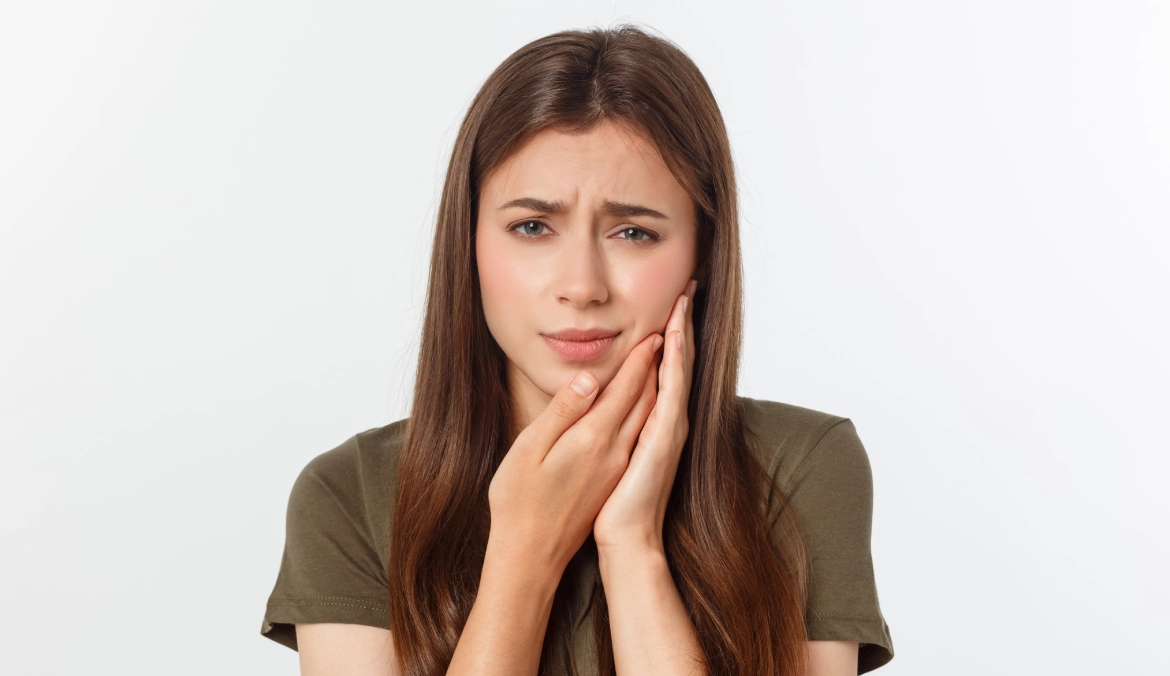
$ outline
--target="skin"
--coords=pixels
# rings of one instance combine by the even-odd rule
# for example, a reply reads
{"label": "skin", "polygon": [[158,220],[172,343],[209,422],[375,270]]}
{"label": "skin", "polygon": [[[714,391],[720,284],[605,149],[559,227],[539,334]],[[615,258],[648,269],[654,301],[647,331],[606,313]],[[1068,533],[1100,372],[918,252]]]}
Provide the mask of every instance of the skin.
{"label": "skin", "polygon": [[[513,399],[513,446],[492,483],[492,532],[477,598],[447,674],[535,674],[554,593],[566,561],[590,529],[598,545],[600,571],[608,605],[618,674],[702,674],[697,639],[666,563],[661,532],[666,507],[688,426],[686,407],[694,361],[693,323],[690,304],[695,288],[696,235],[694,204],[648,140],[626,128],[604,121],[586,132],[569,135],[549,128],[537,134],[483,183],[477,216],[476,252],[487,325],[507,357],[508,386]],[[297,624],[303,674],[396,674],[389,631],[357,625]],[[620,330],[607,353],[590,362],[568,361],[553,351],[539,334],[570,327]],[[810,676],[851,676],[857,672],[857,642],[810,641]],[[544,512],[567,496],[585,496],[569,510],[585,528],[549,546],[548,525],[532,515],[567,524]],[[614,216],[602,208],[606,201],[646,206],[664,216]],[[583,370],[591,374],[597,387],[585,398],[569,389],[568,383]],[[556,212],[529,206],[501,207],[524,196],[562,204]],[[597,516],[581,521],[583,511]]]}

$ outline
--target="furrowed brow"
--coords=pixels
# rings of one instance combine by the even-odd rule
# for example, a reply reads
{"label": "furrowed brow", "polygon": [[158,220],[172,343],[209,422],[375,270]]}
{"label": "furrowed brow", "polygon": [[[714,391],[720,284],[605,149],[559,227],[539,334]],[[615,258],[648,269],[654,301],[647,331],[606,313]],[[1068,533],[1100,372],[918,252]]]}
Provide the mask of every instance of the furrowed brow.
{"label": "furrowed brow", "polygon": [[603,202],[603,210],[612,216],[619,217],[630,217],[643,216],[661,219],[669,219],[666,215],[648,207],[633,204],[609,201]]}
{"label": "furrowed brow", "polygon": [[565,205],[559,201],[549,201],[531,197],[522,197],[509,201],[497,209],[504,210],[510,208],[523,208],[544,213],[561,213],[565,211]]}
{"label": "furrowed brow", "polygon": [[[643,216],[667,220],[669,217],[656,210],[640,205],[610,201],[606,200],[602,206],[603,211],[614,217],[632,217]],[[524,208],[543,213],[558,214],[566,211],[564,203],[559,201],[550,201],[532,197],[522,197],[511,200],[497,209],[502,210],[513,208]]]}

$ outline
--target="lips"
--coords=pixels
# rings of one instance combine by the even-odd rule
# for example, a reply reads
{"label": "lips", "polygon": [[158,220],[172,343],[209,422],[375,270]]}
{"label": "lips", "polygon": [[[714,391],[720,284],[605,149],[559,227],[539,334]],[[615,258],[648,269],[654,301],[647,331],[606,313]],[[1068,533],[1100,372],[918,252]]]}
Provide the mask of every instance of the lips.
{"label": "lips", "polygon": [[548,345],[561,357],[573,361],[588,361],[596,359],[603,355],[612,344],[620,331],[601,329],[574,329],[570,328],[552,333],[541,334]]}
{"label": "lips", "polygon": [[568,328],[560,331],[541,334],[547,337],[562,341],[592,341],[616,336],[620,331],[609,330],[597,328],[591,329],[584,329]]}

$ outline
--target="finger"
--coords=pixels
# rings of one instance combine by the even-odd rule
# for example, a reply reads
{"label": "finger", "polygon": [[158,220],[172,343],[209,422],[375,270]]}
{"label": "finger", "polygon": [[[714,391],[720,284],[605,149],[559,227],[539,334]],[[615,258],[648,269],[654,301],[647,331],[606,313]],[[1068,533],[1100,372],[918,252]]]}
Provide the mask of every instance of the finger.
{"label": "finger", "polygon": [[690,298],[684,293],[677,297],[668,320],[664,334],[666,338],[663,354],[659,388],[670,397],[677,398],[683,385],[680,381],[678,372],[682,370],[685,358],[685,343],[680,347],[680,336],[685,336],[687,310]]}
{"label": "finger", "polygon": [[696,355],[695,348],[693,315],[698,282],[692,279],[688,285],[688,294],[690,298],[686,312],[687,312],[685,332],[686,338],[686,389],[689,394],[693,376],[693,366]]}
{"label": "finger", "polygon": [[670,332],[667,338],[664,360],[664,373],[657,406],[668,421],[687,414],[688,384],[687,364],[685,352],[685,342],[682,331],[675,330]]}
{"label": "finger", "polygon": [[690,297],[684,293],[679,296],[676,300],[675,306],[668,321],[668,326],[665,333],[669,333],[673,331],[677,331],[681,334],[685,332],[690,303]]}
{"label": "finger", "polygon": [[657,386],[655,378],[651,377],[653,372],[657,369],[657,364],[652,363],[649,368],[650,372],[645,379],[643,388],[638,399],[620,425],[617,435],[617,445],[628,455],[656,404],[657,396]]}
{"label": "finger", "polygon": [[607,386],[588,413],[588,418],[601,429],[611,430],[616,429],[637,399],[644,385],[648,368],[655,356],[656,351],[663,341],[663,337],[658,334],[651,334],[633,348],[612,381]]}
{"label": "finger", "polygon": [[[684,288],[684,293],[677,295],[673,304],[665,326],[663,330],[663,334],[665,338],[669,339],[672,331],[684,329],[686,316],[685,310],[688,299]],[[663,352],[663,356],[669,351],[665,348]]]}
{"label": "finger", "polygon": [[524,438],[526,447],[538,452],[541,459],[563,433],[586,413],[596,396],[598,389],[598,380],[590,371],[580,371],[560,388],[546,407],[519,435]]}

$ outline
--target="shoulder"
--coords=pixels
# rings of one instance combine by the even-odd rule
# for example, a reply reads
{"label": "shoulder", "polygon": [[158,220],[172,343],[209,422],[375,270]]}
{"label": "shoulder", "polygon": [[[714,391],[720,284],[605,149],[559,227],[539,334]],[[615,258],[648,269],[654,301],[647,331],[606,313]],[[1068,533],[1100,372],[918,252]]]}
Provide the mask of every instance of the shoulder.
{"label": "shoulder", "polygon": [[293,486],[290,496],[288,514],[290,531],[315,528],[337,534],[344,523],[354,531],[354,541],[363,540],[385,564],[387,557],[389,537],[385,527],[393,507],[399,457],[405,434],[407,420],[403,419],[354,434],[335,447],[312,458],[302,469]]}
{"label": "shoulder", "polygon": [[857,435],[851,419],[836,414],[776,401],[738,397],[745,434],[750,447],[754,450],[763,468],[784,487],[788,486],[798,471],[816,449],[819,455],[825,448],[837,459],[846,460],[850,450],[841,448],[841,441],[848,445]]}
{"label": "shoulder", "polygon": [[354,434],[337,446],[314,457],[305,465],[298,478],[298,483],[319,482],[331,486],[345,486],[362,487],[376,483],[382,485],[396,475],[399,453],[405,434],[406,418],[380,427],[373,428]]}
{"label": "shoulder", "polygon": [[813,436],[824,433],[835,424],[848,419],[839,415],[782,402],[738,396],[737,397],[746,427],[766,438],[774,438],[781,439],[795,437],[806,440]]}

